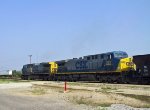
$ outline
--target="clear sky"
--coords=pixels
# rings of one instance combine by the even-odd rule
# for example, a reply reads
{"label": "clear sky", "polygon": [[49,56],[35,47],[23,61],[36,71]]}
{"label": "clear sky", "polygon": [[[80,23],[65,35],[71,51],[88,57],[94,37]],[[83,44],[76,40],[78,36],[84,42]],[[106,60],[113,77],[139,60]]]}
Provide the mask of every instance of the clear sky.
{"label": "clear sky", "polygon": [[0,70],[5,69],[16,69],[20,70],[24,64],[29,63],[29,59],[28,55],[33,54],[32,62],[40,62],[60,60],[69,58],[78,57],[91,54],[96,54],[105,52],[121,50],[127,52],[130,56],[140,54],[146,54],[150,53],[150,0],[0,0]]}

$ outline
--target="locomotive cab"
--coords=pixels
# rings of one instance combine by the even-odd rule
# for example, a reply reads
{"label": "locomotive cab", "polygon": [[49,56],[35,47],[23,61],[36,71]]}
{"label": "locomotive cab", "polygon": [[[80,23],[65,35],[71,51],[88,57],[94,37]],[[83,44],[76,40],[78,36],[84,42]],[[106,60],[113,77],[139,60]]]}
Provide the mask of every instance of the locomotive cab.
{"label": "locomotive cab", "polygon": [[22,69],[22,71],[23,75],[27,74],[27,75],[32,73],[33,72],[33,68],[34,64],[26,64],[28,65],[24,65]]}
{"label": "locomotive cab", "polygon": [[136,67],[134,63],[133,62],[133,58],[129,57],[128,56],[126,52],[116,52],[118,53],[114,53],[114,57],[115,59],[119,59],[118,66],[116,71],[118,72],[122,72],[131,71],[131,70],[135,71]]}
{"label": "locomotive cab", "polygon": [[21,78],[24,79],[28,79],[28,78],[33,72],[33,68],[34,64],[26,64],[28,65],[24,65],[22,69],[22,73]]}

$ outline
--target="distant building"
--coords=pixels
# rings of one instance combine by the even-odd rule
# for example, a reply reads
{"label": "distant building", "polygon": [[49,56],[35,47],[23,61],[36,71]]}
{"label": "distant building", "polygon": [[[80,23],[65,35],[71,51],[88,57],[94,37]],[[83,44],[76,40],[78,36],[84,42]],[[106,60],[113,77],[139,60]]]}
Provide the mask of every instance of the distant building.
{"label": "distant building", "polygon": [[12,70],[7,70],[5,71],[0,71],[0,75],[12,75]]}

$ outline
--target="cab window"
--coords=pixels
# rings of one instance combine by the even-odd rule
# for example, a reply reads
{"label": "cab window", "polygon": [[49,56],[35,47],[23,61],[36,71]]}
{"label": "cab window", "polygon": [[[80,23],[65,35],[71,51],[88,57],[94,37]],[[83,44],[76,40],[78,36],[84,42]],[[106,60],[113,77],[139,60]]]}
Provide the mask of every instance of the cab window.
{"label": "cab window", "polygon": [[107,59],[110,60],[112,59],[112,54],[108,54],[110,55],[107,55]]}

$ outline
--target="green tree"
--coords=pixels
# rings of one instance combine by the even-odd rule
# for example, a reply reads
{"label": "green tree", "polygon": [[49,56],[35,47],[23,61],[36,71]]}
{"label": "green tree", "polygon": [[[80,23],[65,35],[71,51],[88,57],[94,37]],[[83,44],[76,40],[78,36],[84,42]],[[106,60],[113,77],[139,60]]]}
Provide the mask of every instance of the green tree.
{"label": "green tree", "polygon": [[12,76],[15,77],[21,77],[22,72],[21,71],[13,70],[12,72]]}

